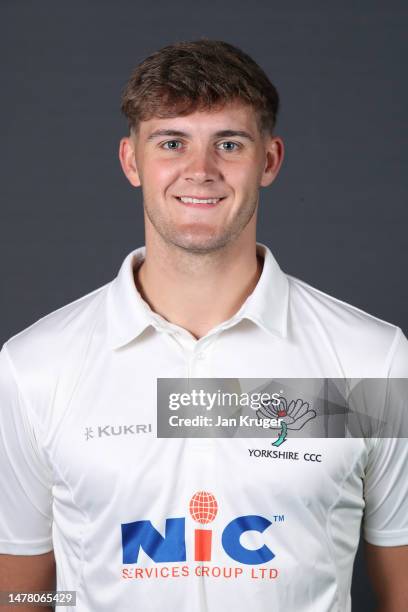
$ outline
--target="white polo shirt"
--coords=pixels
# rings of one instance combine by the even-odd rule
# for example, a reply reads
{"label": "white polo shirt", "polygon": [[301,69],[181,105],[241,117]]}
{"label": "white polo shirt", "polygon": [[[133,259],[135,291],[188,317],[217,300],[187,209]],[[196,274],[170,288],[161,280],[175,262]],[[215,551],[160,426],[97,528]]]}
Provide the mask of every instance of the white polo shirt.
{"label": "white polo shirt", "polygon": [[173,610],[179,612],[269,611],[344,612],[351,610],[350,589],[353,565],[362,518],[366,540],[381,547],[408,544],[408,480],[406,476],[408,453],[406,439],[286,439],[282,455],[271,453],[271,438],[213,439],[157,439],[156,434],[156,378],[408,377],[408,342],[400,329],[327,295],[282,272],[266,245],[256,244],[265,264],[256,288],[236,314],[197,340],[187,331],[152,312],[135,288],[132,269],[144,259],[144,246],[128,254],[114,281],[46,316],[8,341],[0,353],[0,484],[2,495],[0,515],[0,553],[34,556],[54,549],[57,565],[57,589],[78,591],[76,610],[83,612]]}

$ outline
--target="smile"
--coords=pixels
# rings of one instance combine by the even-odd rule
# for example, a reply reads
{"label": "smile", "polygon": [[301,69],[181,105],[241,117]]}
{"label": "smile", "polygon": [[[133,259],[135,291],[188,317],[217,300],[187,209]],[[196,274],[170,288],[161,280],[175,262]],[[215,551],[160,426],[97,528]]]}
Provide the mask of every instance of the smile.
{"label": "smile", "polygon": [[191,205],[195,206],[199,205],[210,206],[214,206],[226,197],[208,198],[198,198],[191,196],[176,196],[178,201],[186,205]]}

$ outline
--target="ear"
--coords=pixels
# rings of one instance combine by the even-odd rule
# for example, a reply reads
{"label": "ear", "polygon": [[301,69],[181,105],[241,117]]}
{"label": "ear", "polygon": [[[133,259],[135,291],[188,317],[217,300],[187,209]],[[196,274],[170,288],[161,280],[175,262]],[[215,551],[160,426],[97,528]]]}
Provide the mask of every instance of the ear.
{"label": "ear", "polygon": [[284,145],[282,139],[278,137],[268,137],[265,142],[265,152],[266,154],[265,165],[262,173],[260,185],[263,186],[267,186],[271,184],[278,174],[284,158]]}
{"label": "ear", "polygon": [[130,136],[128,137],[124,137],[120,140],[119,149],[119,158],[123,172],[131,184],[135,187],[137,187],[141,185],[139,174],[137,167],[135,155],[135,146],[133,141]]}

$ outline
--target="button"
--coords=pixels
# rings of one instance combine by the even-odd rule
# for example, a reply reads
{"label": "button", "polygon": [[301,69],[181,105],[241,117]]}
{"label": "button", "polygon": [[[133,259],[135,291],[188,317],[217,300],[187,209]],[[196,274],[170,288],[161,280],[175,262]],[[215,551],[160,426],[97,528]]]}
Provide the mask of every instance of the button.
{"label": "button", "polygon": [[203,352],[201,352],[197,354],[197,358],[198,360],[202,360],[205,359],[205,356]]}

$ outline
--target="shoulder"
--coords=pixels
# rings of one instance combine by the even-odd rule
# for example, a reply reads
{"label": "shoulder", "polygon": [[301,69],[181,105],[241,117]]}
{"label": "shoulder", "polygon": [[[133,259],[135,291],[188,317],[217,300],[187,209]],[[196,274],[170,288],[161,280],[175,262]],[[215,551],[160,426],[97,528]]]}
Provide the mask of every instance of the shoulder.
{"label": "shoulder", "polygon": [[370,314],[359,308],[338,299],[290,275],[286,275],[289,283],[289,320],[294,333],[301,331],[306,334],[313,334],[315,339],[327,345],[328,350],[335,352],[338,356],[340,361],[346,364],[361,365],[362,361],[367,364],[365,376],[389,376],[397,358],[406,359],[407,363],[403,363],[402,370],[406,373],[393,375],[408,376],[408,341],[399,327]]}
{"label": "shoulder", "polygon": [[79,357],[83,354],[90,339],[104,320],[104,306],[108,289],[111,283],[107,284],[71,302],[41,318],[9,339],[4,346],[18,378],[25,379],[25,383],[31,387],[36,387],[40,381],[51,380],[68,360],[72,363],[78,363]]}

